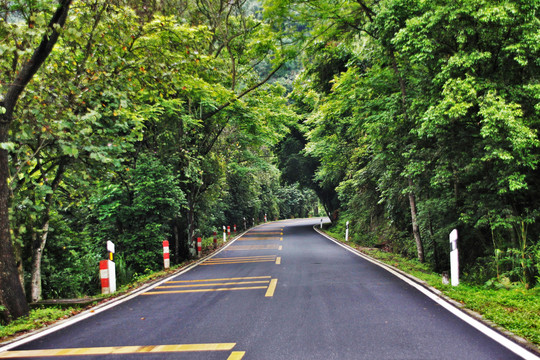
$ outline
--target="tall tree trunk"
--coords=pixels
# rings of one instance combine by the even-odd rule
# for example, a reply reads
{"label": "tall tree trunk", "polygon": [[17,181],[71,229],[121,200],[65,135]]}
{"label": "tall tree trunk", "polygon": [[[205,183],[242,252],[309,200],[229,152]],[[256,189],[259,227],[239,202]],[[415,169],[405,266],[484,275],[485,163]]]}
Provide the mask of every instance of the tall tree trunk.
{"label": "tall tree trunk", "polygon": [[416,201],[414,193],[412,190],[414,184],[410,176],[408,179],[410,189],[409,192],[409,199],[411,215],[413,234],[416,243],[418,260],[423,263],[425,261],[423,245],[421,237],[417,220],[417,214]]}
{"label": "tall tree trunk", "polygon": [[[14,254],[11,238],[9,218],[9,203],[10,193],[7,182],[9,175],[8,154],[6,150],[0,149],[0,305],[4,307],[3,311],[0,311],[0,318],[4,324],[23,315],[28,314],[29,309],[19,276]],[[0,122],[0,142],[7,142],[8,134],[9,123]]]}
{"label": "tall tree trunk", "polygon": [[[1,312],[0,318],[6,322],[24,315],[28,313],[29,309],[18,274],[11,238],[9,219],[9,205],[10,193],[7,181],[9,177],[9,158],[6,150],[0,150],[0,304],[6,309]],[[43,37],[39,45],[35,50],[31,58],[23,65],[12,83],[8,86],[5,94],[0,94],[3,99],[0,103],[0,142],[7,142],[9,137],[9,130],[13,117],[14,110],[18,100],[27,85],[49,55],[57,41],[60,34],[58,30],[64,26],[72,0],[61,0],[55,13],[48,24],[48,30]]]}
{"label": "tall tree trunk", "polygon": [[191,250],[193,246],[193,242],[195,230],[195,201],[193,191],[187,196],[188,208],[187,214],[188,234],[187,243],[190,250],[190,256],[191,254]]}
{"label": "tall tree trunk", "polygon": [[41,280],[41,265],[43,252],[47,240],[50,220],[48,218],[42,227],[40,236],[37,236],[33,245],[32,263],[31,278],[31,301],[34,302],[41,300],[42,289]]}
{"label": "tall tree trunk", "polygon": [[42,228],[40,236],[37,236],[32,247],[32,259],[31,282],[31,301],[34,302],[41,300],[42,293],[41,276],[41,266],[43,254],[49,232],[50,220],[50,212],[53,200],[54,194],[60,183],[66,168],[66,164],[62,161],[59,166],[54,180],[51,186],[51,192],[47,194]]}
{"label": "tall tree trunk", "polygon": [[[421,262],[425,262],[423,245],[417,220],[417,214],[416,199],[413,190],[413,181],[410,175],[408,176],[409,194],[409,198],[413,235],[416,243],[418,260]],[[392,62],[392,67],[398,79],[400,89],[403,115],[404,115],[405,121],[409,121],[407,102],[407,92],[405,80],[399,68],[395,57],[393,48],[391,46],[389,52]]]}

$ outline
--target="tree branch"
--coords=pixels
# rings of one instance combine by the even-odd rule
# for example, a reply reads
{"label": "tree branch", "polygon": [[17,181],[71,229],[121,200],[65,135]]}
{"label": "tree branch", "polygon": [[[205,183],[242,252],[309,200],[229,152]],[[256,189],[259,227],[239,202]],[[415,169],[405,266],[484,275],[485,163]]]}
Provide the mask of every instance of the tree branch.
{"label": "tree branch", "polygon": [[7,92],[4,99],[0,104],[6,109],[4,115],[0,118],[0,122],[10,123],[12,119],[12,115],[16,104],[19,97],[28,83],[44,62],[52,50],[59,37],[59,29],[64,26],[72,0],[62,0],[55,13],[48,24],[48,31],[43,37],[39,45],[34,52],[30,60],[26,62],[12,84],[8,88]]}
{"label": "tree branch", "polygon": [[206,120],[214,116],[246,95],[255,90],[264,84],[268,82],[273,75],[284,65],[284,61],[282,63],[269,73],[265,79],[249,88],[245,90],[234,98],[229,100],[214,110],[210,112],[204,114],[201,118],[202,120]]}

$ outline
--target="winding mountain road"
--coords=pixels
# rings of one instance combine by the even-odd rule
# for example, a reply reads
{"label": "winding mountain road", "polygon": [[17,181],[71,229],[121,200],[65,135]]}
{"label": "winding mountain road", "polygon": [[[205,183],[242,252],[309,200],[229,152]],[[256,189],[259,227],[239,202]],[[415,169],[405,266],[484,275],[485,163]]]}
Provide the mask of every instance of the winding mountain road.
{"label": "winding mountain road", "polygon": [[53,328],[39,335],[0,348],[0,358],[35,359],[246,359],[447,359],[539,359],[535,355],[502,345],[456,316],[415,287],[382,268],[346,249],[314,231],[313,227],[321,219],[302,219],[270,223],[254,228],[215,255],[189,270],[176,275],[143,292],[95,311],[83,314],[59,328]]}

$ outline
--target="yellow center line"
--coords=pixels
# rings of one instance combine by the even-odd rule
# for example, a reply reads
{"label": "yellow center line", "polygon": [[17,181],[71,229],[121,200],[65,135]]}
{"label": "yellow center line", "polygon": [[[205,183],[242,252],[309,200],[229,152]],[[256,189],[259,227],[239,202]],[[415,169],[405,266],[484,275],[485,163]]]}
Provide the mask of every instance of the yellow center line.
{"label": "yellow center line", "polygon": [[238,241],[269,241],[278,240],[279,235],[274,237],[243,237],[237,240]]}
{"label": "yellow center line", "polygon": [[262,259],[261,258],[257,259],[227,259],[221,260],[207,261],[204,262],[208,263],[212,263],[216,262],[223,263],[227,262],[246,261],[268,261],[268,260],[272,261],[276,258],[275,255],[274,256]]}
{"label": "yellow center line", "polygon": [[265,258],[273,256],[274,255],[258,255],[260,256],[255,256],[237,257],[217,257],[211,258],[212,260],[219,259],[246,259],[261,258]]}
{"label": "yellow center line", "polygon": [[254,260],[265,260],[272,259],[276,256],[274,255],[267,255],[269,256],[259,257],[239,257],[219,258],[215,258],[207,260],[206,262],[216,262],[231,261],[235,261]]}
{"label": "yellow center line", "polygon": [[273,297],[277,284],[278,279],[272,279],[269,286],[268,285],[267,291],[265,295],[265,297]]}
{"label": "yellow center line", "polygon": [[[169,345],[143,346],[126,346],[104,347],[77,348],[59,349],[28,350],[8,351],[0,353],[0,358],[5,359],[11,358],[32,357],[68,356],[85,355],[100,355],[123,354],[141,353],[148,352],[152,353],[169,352],[190,352],[213,351],[231,351],[236,345],[236,343],[215,343],[211,344],[191,344]],[[234,359],[241,359],[241,357],[233,358]],[[237,353],[241,352],[233,352],[231,355]]]}
{"label": "yellow center line", "polygon": [[269,280],[265,280],[267,281],[256,281],[236,282],[214,283],[193,284],[179,285],[175,285],[159,286],[154,289],[179,288],[197,287],[216,286],[233,285],[254,284],[267,284],[271,281]]}
{"label": "yellow center line", "polygon": [[[188,293],[205,292],[228,291],[242,290],[263,289],[267,289],[270,287],[264,286],[255,286],[251,287],[247,287],[227,288],[205,289],[180,290],[163,291],[147,292],[140,295],[156,295],[167,294]],[[271,287],[272,283],[270,283]]]}
{"label": "yellow center line", "polygon": [[242,277],[228,278],[208,279],[188,280],[169,281],[165,283],[183,283],[202,282],[209,282],[224,281],[241,280],[262,279],[269,279],[272,277],[270,276],[257,276],[253,277]]}
{"label": "yellow center line", "polygon": [[276,260],[275,264],[276,263],[278,265],[282,264],[281,263],[281,257],[277,257]]}
{"label": "yellow center line", "polygon": [[227,359],[228,360],[240,360],[244,357],[245,353],[246,352],[235,351],[234,353],[233,351]]}
{"label": "yellow center line", "polygon": [[227,264],[231,264],[254,263],[271,262],[275,261],[275,258],[271,258],[273,259],[261,260],[254,260],[250,261],[248,260],[236,261],[216,262],[206,263],[202,263],[199,265],[203,266],[222,265]]}
{"label": "yellow center line", "polygon": [[281,231],[278,230],[274,231],[255,231],[249,232],[243,235],[243,236],[258,235],[266,235],[279,234],[283,232]]}
{"label": "yellow center line", "polygon": [[230,246],[224,250],[226,251],[230,251],[253,250],[267,250],[276,249],[278,245],[247,245],[243,246],[242,245],[238,246]]}

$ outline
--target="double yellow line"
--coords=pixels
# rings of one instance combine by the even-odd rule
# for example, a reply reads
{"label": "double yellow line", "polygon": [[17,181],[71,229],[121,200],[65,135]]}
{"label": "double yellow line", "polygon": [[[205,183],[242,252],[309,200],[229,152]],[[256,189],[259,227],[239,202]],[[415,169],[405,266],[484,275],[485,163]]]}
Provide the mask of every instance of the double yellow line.
{"label": "double yellow line", "polygon": [[272,262],[276,261],[276,255],[265,255],[267,256],[262,256],[240,257],[234,257],[224,258],[220,257],[208,259],[199,265],[217,265],[230,264],[249,263]]}
{"label": "double yellow line", "polygon": [[283,238],[279,236],[272,237],[269,237],[265,236],[267,237],[243,237],[238,239],[237,241],[266,241],[279,240]]}
{"label": "double yellow line", "polygon": [[[271,276],[260,276],[256,277],[247,277],[231,278],[209,279],[193,280],[171,281],[166,282],[165,285],[159,286],[155,288],[158,291],[150,291],[140,295],[153,295],[172,294],[185,293],[206,292],[229,291],[244,290],[267,289],[265,297],[272,297],[275,291],[277,284],[277,279],[272,279]],[[251,286],[237,286],[239,285],[249,285]],[[251,285],[260,284],[252,287]],[[206,287],[202,289],[199,287]]]}
{"label": "double yellow line", "polygon": [[279,245],[231,245],[224,250],[227,251],[235,251],[254,250],[272,250],[279,249]]}

